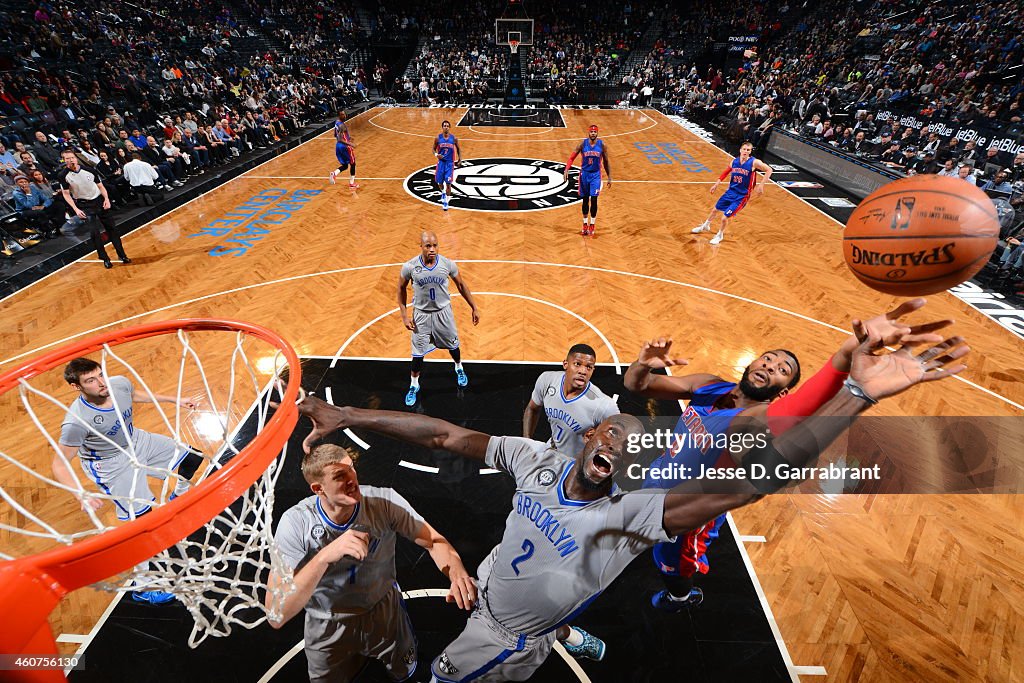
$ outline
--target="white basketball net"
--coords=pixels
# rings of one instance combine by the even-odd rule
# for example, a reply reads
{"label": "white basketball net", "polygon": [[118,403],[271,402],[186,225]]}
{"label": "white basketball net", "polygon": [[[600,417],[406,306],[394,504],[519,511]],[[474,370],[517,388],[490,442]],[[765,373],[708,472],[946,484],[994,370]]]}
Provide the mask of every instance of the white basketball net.
{"label": "white basketball net", "polygon": [[[139,428],[125,429],[127,447],[120,446],[75,415],[60,400],[22,380],[19,390],[22,405],[53,451],[75,480],[73,487],[54,480],[48,459],[18,457],[0,451],[0,552],[0,560],[47,550],[53,543],[70,544],[81,538],[104,533],[119,524],[112,512],[115,496],[100,490],[77,462],[69,462],[58,444],[61,423],[41,419],[38,412],[45,410],[48,417],[66,414],[118,451],[113,457],[126,458],[133,472],[146,474],[132,479],[130,496],[115,498],[133,520],[137,509],[164,505],[176,490],[189,485],[194,488],[244,448],[243,437],[263,430],[275,392],[280,401],[282,361],[279,350],[273,358],[259,359],[272,365],[261,373],[272,377],[263,388],[243,346],[248,336],[238,331],[230,358],[230,373],[221,372],[212,388],[189,333],[179,329],[176,336],[181,345],[176,404],[159,403],[149,384],[126,360],[105,344],[100,362],[104,377],[123,375],[135,386],[133,422],[140,413],[151,418],[156,411],[164,428],[145,430],[170,436],[178,447],[168,463],[152,463],[138,446]],[[271,527],[275,486],[286,456],[287,445],[253,486],[224,511],[188,537],[132,570],[124,583],[108,582],[96,587],[114,591],[163,591],[173,593],[195,618],[188,645],[195,647],[210,635],[229,636],[233,624],[253,628],[269,616],[264,601],[269,571],[284,578],[272,592],[270,616],[279,620],[284,597],[293,590],[292,575],[273,542]],[[171,467],[188,446],[202,451],[202,462],[189,482]],[[60,522],[49,521],[29,507],[35,498],[60,498]],[[118,405],[117,392],[110,392],[118,416],[129,406]],[[125,373],[107,371],[110,363],[124,367]],[[181,407],[182,399],[194,401],[196,410]],[[79,504],[84,512],[75,515],[68,507]],[[42,407],[33,406],[30,398],[42,399]],[[99,511],[88,503],[102,500]],[[187,390],[183,382],[187,376],[192,380]]]}

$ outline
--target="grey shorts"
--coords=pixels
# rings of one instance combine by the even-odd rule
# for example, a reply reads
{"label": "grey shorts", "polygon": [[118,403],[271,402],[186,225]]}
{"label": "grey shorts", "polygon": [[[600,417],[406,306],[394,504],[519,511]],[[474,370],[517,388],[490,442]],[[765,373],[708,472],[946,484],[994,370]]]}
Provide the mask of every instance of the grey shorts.
{"label": "grey shorts", "polygon": [[149,511],[155,499],[148,478],[165,479],[170,471],[176,469],[189,450],[178,446],[170,437],[135,429],[132,438],[140,466],[133,465],[128,456],[122,453],[95,459],[80,457],[82,467],[88,478],[96,484],[103,493],[113,496],[118,518],[123,521],[131,518],[130,509],[137,516]]}
{"label": "grey shorts", "polygon": [[418,331],[412,334],[411,344],[412,356],[417,357],[424,356],[435,348],[448,349],[455,349],[459,347],[459,339],[451,306],[447,306],[441,310],[436,312],[414,311],[414,320]]}
{"label": "grey shorts", "polygon": [[[482,683],[496,683],[500,681],[527,681],[548,657],[556,639],[556,630],[540,636],[529,636],[513,632],[505,628],[492,617],[486,603],[486,593],[482,591],[478,605],[471,615],[462,633],[432,662],[431,673],[439,683],[457,683],[465,680]],[[478,571],[478,585],[483,586],[497,552],[497,546],[482,563]]]}
{"label": "grey shorts", "polygon": [[309,679],[313,683],[341,683],[352,680],[361,670],[367,658],[375,658],[382,662],[393,681],[403,681],[412,676],[417,666],[417,646],[411,624],[398,588],[394,586],[373,608],[363,614],[328,617],[306,612],[304,637]]}

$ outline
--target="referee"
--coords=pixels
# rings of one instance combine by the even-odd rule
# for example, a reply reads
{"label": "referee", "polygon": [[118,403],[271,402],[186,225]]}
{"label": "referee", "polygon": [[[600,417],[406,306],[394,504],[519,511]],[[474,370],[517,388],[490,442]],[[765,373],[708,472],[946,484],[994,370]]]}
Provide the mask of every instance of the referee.
{"label": "referee", "polygon": [[[111,206],[107,191],[99,177],[92,171],[82,168],[74,151],[67,149],[61,153],[65,167],[58,172],[56,179],[66,202],[77,217],[89,222],[92,239],[98,255],[107,270],[113,267],[107,255],[102,240],[100,226],[106,230],[109,239],[122,263],[127,264],[132,262],[125,253],[112,216],[110,212]],[[93,220],[88,220],[91,213]]]}

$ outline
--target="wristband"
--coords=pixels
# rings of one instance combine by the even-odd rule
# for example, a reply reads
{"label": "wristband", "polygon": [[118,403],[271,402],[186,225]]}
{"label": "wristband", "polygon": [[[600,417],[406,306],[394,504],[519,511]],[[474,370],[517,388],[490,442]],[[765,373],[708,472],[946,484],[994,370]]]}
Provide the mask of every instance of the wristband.
{"label": "wristband", "polygon": [[876,405],[878,401],[867,394],[861,386],[852,379],[849,378],[845,380],[844,385],[851,394],[856,397],[865,401],[870,405]]}

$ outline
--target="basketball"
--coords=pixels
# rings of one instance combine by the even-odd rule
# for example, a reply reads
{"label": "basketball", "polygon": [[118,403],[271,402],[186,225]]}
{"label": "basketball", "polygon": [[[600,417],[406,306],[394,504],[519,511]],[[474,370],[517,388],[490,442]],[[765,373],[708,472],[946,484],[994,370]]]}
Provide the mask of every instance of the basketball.
{"label": "basketball", "polygon": [[849,218],[844,231],[843,248],[847,266],[861,282],[879,291],[900,296],[918,296],[944,291],[969,279],[984,266],[996,247],[1000,229],[997,210],[992,201],[981,189],[958,178],[933,175],[917,175],[892,182],[879,188],[860,203]]}

